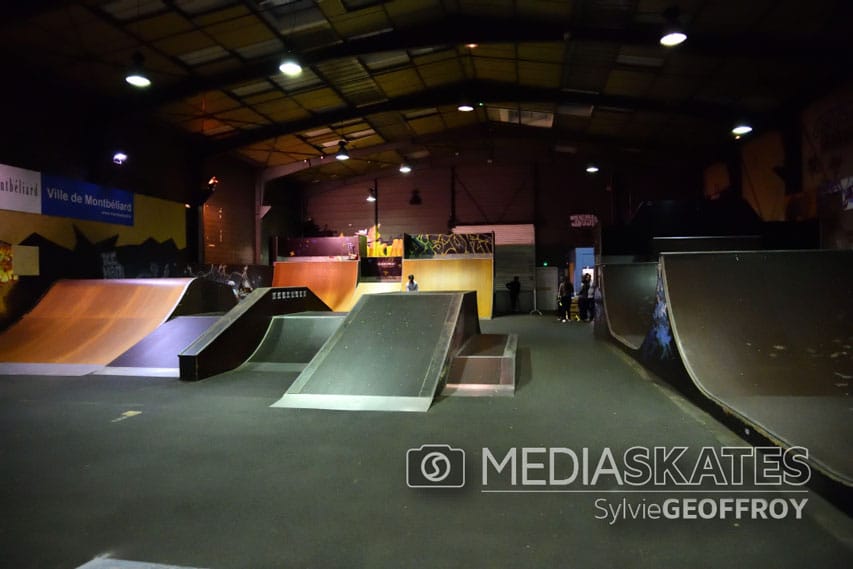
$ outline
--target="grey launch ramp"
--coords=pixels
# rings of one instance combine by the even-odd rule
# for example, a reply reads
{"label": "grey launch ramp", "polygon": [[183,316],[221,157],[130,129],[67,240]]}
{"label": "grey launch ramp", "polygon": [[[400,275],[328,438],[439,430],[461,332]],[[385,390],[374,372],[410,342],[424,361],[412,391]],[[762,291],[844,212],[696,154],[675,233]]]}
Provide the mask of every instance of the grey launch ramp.
{"label": "grey launch ramp", "polygon": [[337,330],[284,395],[273,407],[357,410],[426,412],[445,380],[451,360],[468,338],[480,332],[475,292],[421,292],[417,293],[389,293],[363,296]]}
{"label": "grey launch ramp", "polygon": [[783,252],[680,253],[662,255],[662,272],[674,340],[691,379],[705,395],[781,446],[801,446],[808,449],[810,462],[828,476],[847,485],[853,485],[853,426],[850,394],[853,377],[853,251],[789,251]]}
{"label": "grey launch ramp", "polygon": [[639,350],[652,324],[656,298],[656,288],[658,276],[658,263],[634,263],[630,264],[608,264],[601,267],[601,286],[604,315],[609,334],[615,339],[630,350]]}
{"label": "grey launch ramp", "polygon": [[257,349],[247,361],[237,369],[241,371],[286,372],[301,372],[319,351],[326,342],[340,326],[345,317],[345,313],[325,312],[303,312],[294,314],[273,317],[265,335]]}

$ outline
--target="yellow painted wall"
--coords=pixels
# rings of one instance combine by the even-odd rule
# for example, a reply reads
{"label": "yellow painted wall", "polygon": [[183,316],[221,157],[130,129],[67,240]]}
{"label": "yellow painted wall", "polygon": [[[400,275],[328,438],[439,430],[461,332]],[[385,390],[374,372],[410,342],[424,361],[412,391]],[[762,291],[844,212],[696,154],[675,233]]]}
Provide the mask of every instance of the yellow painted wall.
{"label": "yellow painted wall", "polygon": [[186,248],[185,209],[183,204],[137,194],[134,197],[134,226],[128,226],[42,215],[0,210],[0,240],[16,245],[33,233],[37,233],[57,244],[67,248],[72,248],[76,242],[74,227],[78,227],[90,241],[96,242],[118,235],[117,246],[140,244],[150,237],[161,243],[172,238],[178,249]]}
{"label": "yellow painted wall", "polygon": [[494,282],[494,273],[493,258],[437,258],[433,259],[403,259],[403,281],[406,282],[408,274],[414,274],[420,291],[462,291],[475,290],[477,294],[478,313],[480,318],[492,318]]}

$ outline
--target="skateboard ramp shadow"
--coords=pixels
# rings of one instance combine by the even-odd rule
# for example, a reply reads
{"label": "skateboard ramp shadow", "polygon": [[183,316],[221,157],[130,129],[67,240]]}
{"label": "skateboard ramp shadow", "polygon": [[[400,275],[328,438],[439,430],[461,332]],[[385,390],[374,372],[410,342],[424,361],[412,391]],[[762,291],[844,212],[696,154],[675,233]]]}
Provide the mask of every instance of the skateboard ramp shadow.
{"label": "skateboard ramp shadow", "polygon": [[363,296],[280,400],[272,407],[388,411],[427,411],[445,379],[451,360],[468,338],[480,332],[475,292],[422,292],[418,293],[388,293]]}

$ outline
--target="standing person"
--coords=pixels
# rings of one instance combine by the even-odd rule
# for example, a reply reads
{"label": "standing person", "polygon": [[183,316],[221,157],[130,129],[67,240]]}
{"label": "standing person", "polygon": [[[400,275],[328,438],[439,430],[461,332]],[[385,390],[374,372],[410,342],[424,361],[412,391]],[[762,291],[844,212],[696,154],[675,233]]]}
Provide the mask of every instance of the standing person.
{"label": "standing person", "polygon": [[581,320],[585,322],[593,321],[595,315],[594,296],[594,289],[592,286],[592,276],[588,273],[584,273],[582,277],[582,283],[580,288],[578,301],[579,307],[579,315]]}
{"label": "standing person", "polygon": [[570,319],[570,313],[571,301],[573,294],[573,286],[569,279],[563,276],[560,282],[558,292],[558,315],[561,322],[568,322]]}
{"label": "standing person", "polygon": [[419,290],[418,283],[415,281],[413,273],[408,276],[408,281],[406,285],[406,292],[415,292]]}
{"label": "standing person", "polygon": [[510,302],[511,306],[511,310],[513,313],[518,311],[518,305],[519,297],[521,286],[518,276],[515,276],[513,280],[507,283],[506,282],[506,287],[509,291]]}

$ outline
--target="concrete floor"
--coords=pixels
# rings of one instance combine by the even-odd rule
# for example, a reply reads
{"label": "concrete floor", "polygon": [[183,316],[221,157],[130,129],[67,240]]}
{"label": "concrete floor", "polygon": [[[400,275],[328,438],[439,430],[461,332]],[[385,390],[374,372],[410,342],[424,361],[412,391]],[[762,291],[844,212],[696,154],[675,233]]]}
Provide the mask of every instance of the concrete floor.
{"label": "concrete floor", "polygon": [[[482,322],[483,333],[518,332],[520,385],[515,398],[450,398],[437,401],[427,414],[270,409],[296,376],[234,372],[189,385],[173,379],[108,377],[0,377],[0,567],[74,569],[99,556],[208,569],[348,568],[691,567],[853,567],[853,523],[812,490],[803,520],[622,520],[612,525],[596,518],[595,494],[509,494],[480,492],[481,448],[503,452],[514,446],[589,448],[595,457],[604,447],[621,450],[633,445],[742,446],[746,443],[643,370],[610,343],[594,340],[589,323],[558,324],[552,317],[510,316]],[[449,443],[467,452],[468,485],[462,490],[414,490],[406,487],[405,451],[426,443]]]}

